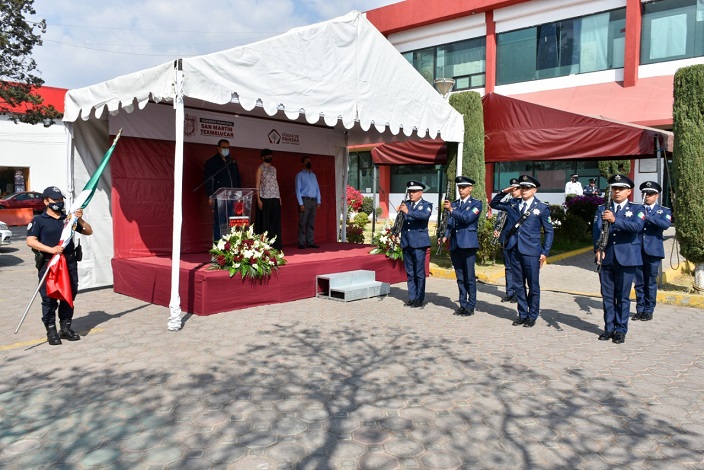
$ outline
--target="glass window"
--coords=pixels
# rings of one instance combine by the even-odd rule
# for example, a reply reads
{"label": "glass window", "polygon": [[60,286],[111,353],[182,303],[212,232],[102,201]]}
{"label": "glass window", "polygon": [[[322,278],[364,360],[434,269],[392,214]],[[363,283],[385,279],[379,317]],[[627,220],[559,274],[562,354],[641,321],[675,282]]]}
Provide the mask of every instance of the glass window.
{"label": "glass window", "polygon": [[373,167],[371,152],[366,151],[364,152],[353,152],[349,155],[348,178],[348,185],[353,187],[364,193],[370,193],[374,192]]}
{"label": "glass window", "polygon": [[437,193],[438,191],[442,169],[442,165],[395,165],[390,167],[390,179],[391,187],[390,189],[392,193],[406,193],[406,185],[409,180],[413,180],[420,181],[428,187],[423,192],[430,193]]}
{"label": "glass window", "polygon": [[515,83],[623,67],[625,35],[625,8],[574,19],[569,19],[514,31],[497,34],[497,85]]}
{"label": "glass window", "polygon": [[494,167],[494,183],[493,193],[509,186],[511,178],[517,178],[521,175],[527,174],[536,178],[541,183],[540,192],[557,193],[564,192],[565,184],[570,180],[570,176],[575,173],[579,174],[578,180],[585,188],[589,183],[589,178],[597,179],[597,186],[603,189],[606,183],[600,176],[597,161],[569,161],[560,160],[556,161],[525,161],[496,163]]}
{"label": "glass window", "polygon": [[643,5],[640,64],[646,64],[704,56],[704,2],[696,0],[663,0]]}
{"label": "glass window", "polygon": [[405,53],[403,55],[430,84],[434,84],[435,78],[455,78],[454,90],[459,90],[482,87],[485,85],[486,51],[485,47],[486,41],[485,37],[481,37]]}

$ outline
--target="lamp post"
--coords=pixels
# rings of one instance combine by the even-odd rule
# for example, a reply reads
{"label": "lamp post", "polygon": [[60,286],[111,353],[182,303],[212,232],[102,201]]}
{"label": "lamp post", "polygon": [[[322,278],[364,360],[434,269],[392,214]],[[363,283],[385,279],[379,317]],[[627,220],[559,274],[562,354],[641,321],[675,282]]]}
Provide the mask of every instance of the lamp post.
{"label": "lamp post", "polygon": [[[438,78],[434,80],[435,87],[445,100],[448,100],[449,94],[453,88],[455,83],[455,80],[451,78],[446,78]],[[443,179],[439,178],[438,197],[438,222],[439,224],[440,215],[442,212],[442,180]],[[445,196],[448,198],[451,196],[447,195]]]}

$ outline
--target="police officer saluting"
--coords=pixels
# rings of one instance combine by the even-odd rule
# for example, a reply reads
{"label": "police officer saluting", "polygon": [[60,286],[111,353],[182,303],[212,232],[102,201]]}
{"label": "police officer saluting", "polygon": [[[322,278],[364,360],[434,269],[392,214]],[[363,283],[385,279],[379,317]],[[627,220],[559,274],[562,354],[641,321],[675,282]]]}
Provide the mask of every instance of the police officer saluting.
{"label": "police officer saluting", "polygon": [[426,279],[425,264],[427,248],[431,247],[428,229],[428,223],[432,210],[432,204],[422,199],[423,190],[427,187],[422,183],[413,180],[407,182],[408,200],[402,202],[396,211],[404,213],[404,222],[401,232],[401,245],[407,277],[407,282],[409,299],[405,306],[413,308],[418,308],[423,306],[425,294],[425,283]]}
{"label": "police officer saluting", "polygon": [[[511,252],[512,274],[515,294],[517,298],[519,318],[512,323],[514,326],[533,327],[540,312],[540,293],[539,270],[546,260],[552,245],[554,234],[548,206],[533,196],[540,185],[538,180],[528,175],[521,175],[518,180],[521,188],[521,197],[502,202],[504,195],[515,190],[510,185],[494,196],[490,204],[492,208],[506,211],[508,231],[505,237],[505,248]],[[543,244],[541,246],[541,228],[545,236]]]}
{"label": "police officer saluting", "polygon": [[461,316],[469,316],[474,314],[476,303],[476,278],[475,271],[476,253],[479,246],[477,232],[479,219],[482,209],[482,201],[470,197],[475,181],[465,176],[459,176],[454,179],[459,191],[460,199],[453,202],[445,201],[443,205],[444,209],[448,211],[447,217],[449,217],[446,231],[442,240],[443,244],[450,238],[450,253],[453,266],[455,270],[459,292],[459,307],[454,314]]}
{"label": "police officer saluting", "polygon": [[[612,198],[611,207],[599,206],[596,213],[593,228],[593,239],[597,263],[601,255],[601,267],[599,273],[603,301],[605,330],[597,339],[604,341],[611,339],[616,344],[624,343],[627,332],[630,306],[630,292],[634,279],[636,267],[642,265],[641,242],[639,235],[645,224],[645,208],[638,204],[629,203],[628,198],[635,183],[626,176],[617,174],[608,179]],[[607,242],[603,252],[599,248],[599,241],[604,222],[610,223]]]}
{"label": "police officer saluting", "polygon": [[[501,299],[502,303],[508,302],[517,303],[517,300],[514,288],[512,265],[512,251],[505,248],[506,237],[512,226],[505,219],[502,229],[498,234],[494,233],[502,247],[502,251],[505,269],[505,287],[506,285],[505,297]],[[502,202],[507,202],[512,198],[521,198],[521,189],[517,178],[511,178],[509,182],[513,190],[502,198]]]}
{"label": "police officer saluting", "polygon": [[[65,248],[61,246],[60,240],[67,215],[64,211],[64,196],[56,186],[46,188],[43,192],[43,200],[46,207],[43,213],[34,217],[28,227],[27,244],[34,251],[37,258],[38,278],[42,279],[49,263],[54,254],[63,253],[66,259],[71,282],[72,300],[76,297],[78,285],[77,260],[73,241],[69,242]],[[39,290],[42,300],[42,320],[46,328],[48,343],[52,345],[61,345],[61,338],[71,341],[79,340],[80,336],[71,329],[72,320],[74,309],[67,302],[54,299],[47,296],[45,282]],[[90,236],[93,232],[91,227],[82,217],[83,213],[82,209],[78,209],[75,214],[78,218],[75,232]],[[56,314],[57,306],[60,324],[60,335],[56,328]]]}
{"label": "police officer saluting", "polygon": [[670,227],[672,218],[670,209],[656,203],[661,192],[661,187],[657,182],[647,181],[639,185],[643,195],[645,211],[645,222],[640,236],[642,244],[642,264],[636,267],[635,277],[636,305],[636,313],[632,319],[646,321],[652,320],[654,309],[656,304],[657,284],[657,278],[661,264],[661,260],[665,257],[663,242],[663,231]]}

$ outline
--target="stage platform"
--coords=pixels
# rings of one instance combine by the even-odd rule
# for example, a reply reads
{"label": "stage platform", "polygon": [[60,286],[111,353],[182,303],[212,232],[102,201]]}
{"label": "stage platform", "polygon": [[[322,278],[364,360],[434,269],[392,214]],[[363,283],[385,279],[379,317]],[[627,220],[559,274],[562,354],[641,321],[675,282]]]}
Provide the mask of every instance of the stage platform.
{"label": "stage platform", "polygon": [[[282,303],[316,296],[316,275],[355,270],[371,270],[376,272],[376,280],[392,284],[407,281],[402,260],[392,261],[381,255],[369,255],[373,246],[343,243],[320,244],[320,248],[300,250],[295,246],[285,246],[283,250],[287,261],[268,281],[243,281],[239,274],[230,279],[228,271],[210,269],[210,253],[182,254],[180,269],[180,286],[181,308],[184,312],[205,315],[263,305]],[[171,257],[154,256],[149,257],[112,259],[115,292],[159,305],[168,306],[170,298]]]}

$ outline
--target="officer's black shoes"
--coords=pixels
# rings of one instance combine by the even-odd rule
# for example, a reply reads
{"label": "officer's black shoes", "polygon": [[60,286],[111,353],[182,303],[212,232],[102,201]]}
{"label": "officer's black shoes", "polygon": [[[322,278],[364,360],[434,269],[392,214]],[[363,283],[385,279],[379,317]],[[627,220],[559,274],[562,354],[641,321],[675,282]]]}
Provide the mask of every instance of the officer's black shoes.
{"label": "officer's black shoes", "polygon": [[70,341],[76,341],[81,339],[77,333],[71,329],[71,322],[69,319],[64,321],[60,321],[61,328],[60,329],[60,336],[62,339],[66,339]]}
{"label": "officer's black shoes", "polygon": [[523,327],[529,328],[534,326],[536,322],[536,320],[534,319],[529,319],[531,320],[527,320],[523,325]]}
{"label": "officer's black shoes", "polygon": [[625,334],[620,332],[615,332],[613,335],[613,340],[612,338],[613,343],[620,344],[624,343],[625,341]]}
{"label": "officer's black shoes", "polygon": [[48,325],[46,326],[47,336],[47,340],[49,345],[61,345],[62,343],[61,339],[60,338],[55,325]]}
{"label": "officer's black shoes", "polygon": [[404,307],[411,307],[411,308],[415,307],[415,300],[410,300],[404,304]]}
{"label": "officer's black shoes", "polygon": [[511,296],[507,295],[501,299],[501,302],[504,303],[509,302],[514,303],[516,302],[516,298],[515,295]]}
{"label": "officer's black shoes", "polygon": [[459,315],[465,317],[474,315],[475,311],[474,309],[468,309],[464,308],[464,312]]}
{"label": "officer's black shoes", "polygon": [[649,321],[653,319],[653,314],[651,313],[643,313],[640,319],[642,321]]}
{"label": "officer's black shoes", "polygon": [[613,331],[609,332],[605,331],[605,332],[601,334],[598,338],[598,340],[602,341],[606,341],[613,338],[614,337],[614,333]]}
{"label": "officer's black shoes", "polygon": [[464,316],[464,312],[466,312],[466,309],[463,307],[459,307],[453,314],[453,315],[460,316]]}
{"label": "officer's black shoes", "polygon": [[644,315],[642,312],[638,312],[630,319],[632,320],[639,321],[637,320],[642,320]]}
{"label": "officer's black shoes", "polygon": [[423,305],[424,305],[422,300],[416,299],[411,307],[416,308],[418,308],[423,309]]}
{"label": "officer's black shoes", "polygon": [[522,317],[518,319],[513,321],[512,324],[513,326],[517,326],[525,324],[527,321],[528,323],[528,318],[526,317]]}

